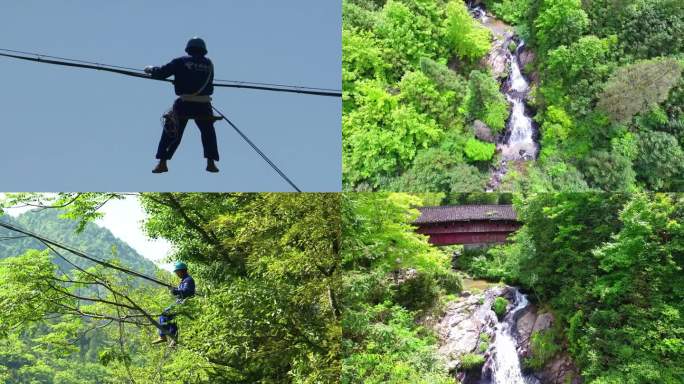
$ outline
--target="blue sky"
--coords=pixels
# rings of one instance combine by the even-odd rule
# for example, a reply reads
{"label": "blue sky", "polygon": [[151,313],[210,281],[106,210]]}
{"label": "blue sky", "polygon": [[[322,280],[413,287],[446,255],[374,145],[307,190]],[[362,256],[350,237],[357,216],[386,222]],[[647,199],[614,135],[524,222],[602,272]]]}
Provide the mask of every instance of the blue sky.
{"label": "blue sky", "polygon": [[[291,191],[290,187],[223,121],[216,124],[221,157],[219,174],[205,173],[199,131],[191,121],[168,174],[153,175],[154,157],[161,129],[159,118],[175,99],[171,84],[94,71],[67,68],[0,58],[0,111],[0,191]],[[219,79],[280,83],[339,89],[341,84],[341,8],[339,1],[303,0],[288,1],[262,0],[238,1],[221,0],[185,1],[81,0],[61,1],[26,0],[3,3],[0,19],[0,47],[138,68],[163,64],[182,54],[187,38],[197,35],[205,39]],[[341,99],[335,98],[219,88],[215,90],[214,104],[231,118],[303,191],[339,191],[341,181]]]}

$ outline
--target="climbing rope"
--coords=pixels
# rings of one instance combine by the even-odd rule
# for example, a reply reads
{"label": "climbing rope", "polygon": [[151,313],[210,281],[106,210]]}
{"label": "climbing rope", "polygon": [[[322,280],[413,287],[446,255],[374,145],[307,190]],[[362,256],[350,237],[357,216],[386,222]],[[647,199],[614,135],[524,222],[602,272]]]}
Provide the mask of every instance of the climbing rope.
{"label": "climbing rope", "polygon": [[138,272],[119,266],[107,262],[88,255],[81,251],[59,242],[47,238],[28,230],[19,227],[15,225],[0,221],[0,227],[2,227],[21,234],[32,237],[45,243],[67,251],[76,256],[83,258],[100,265],[120,271],[155,283],[170,288],[175,288],[175,287],[155,278],[147,276]]}
{"label": "climbing rope", "polygon": [[230,120],[220,111],[214,106],[212,106],[213,110],[217,112],[247,143],[273,168],[276,172],[298,192],[302,191],[280,170],[251,140]]}
{"label": "climbing rope", "polygon": [[[0,48],[0,51],[7,53],[0,53],[0,56],[17,59],[48,64],[105,71],[135,77],[173,83],[175,81],[168,79],[156,79],[151,77],[140,70],[128,67],[79,60],[22,51],[11,50]],[[237,88],[270,91],[333,97],[342,97],[342,92],[338,90],[332,90],[323,88],[319,88],[263,83],[254,83],[238,81],[223,80],[219,80],[213,84],[214,87]]]}

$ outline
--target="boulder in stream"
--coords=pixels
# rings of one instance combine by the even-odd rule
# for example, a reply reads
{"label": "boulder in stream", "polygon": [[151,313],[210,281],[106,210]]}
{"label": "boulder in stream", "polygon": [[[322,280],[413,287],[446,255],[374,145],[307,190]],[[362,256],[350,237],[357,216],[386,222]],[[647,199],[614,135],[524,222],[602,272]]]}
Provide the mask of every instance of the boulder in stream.
{"label": "boulder in stream", "polygon": [[474,134],[479,140],[487,142],[494,143],[495,139],[493,134],[491,128],[486,125],[485,123],[480,120],[475,120],[473,124],[473,128]]}
{"label": "boulder in stream", "polygon": [[526,46],[524,46],[520,53],[518,57],[519,59],[521,69],[526,75],[530,75],[525,70],[527,65],[531,63],[535,60],[535,55],[533,51]]}

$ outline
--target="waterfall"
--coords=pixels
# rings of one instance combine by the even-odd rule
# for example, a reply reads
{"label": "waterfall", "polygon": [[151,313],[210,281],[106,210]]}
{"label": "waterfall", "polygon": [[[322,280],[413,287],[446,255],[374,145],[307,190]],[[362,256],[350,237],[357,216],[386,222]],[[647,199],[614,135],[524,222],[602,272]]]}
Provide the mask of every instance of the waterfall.
{"label": "waterfall", "polygon": [[[518,316],[529,304],[527,297],[518,290],[514,288],[515,296],[514,308],[510,310],[503,320],[495,326],[495,332],[494,341],[491,347],[492,352],[487,362],[483,367],[481,384],[534,384],[539,382],[532,377],[526,377],[522,372],[516,347],[517,345],[515,337],[515,326]],[[489,376],[489,380],[485,379]]]}
{"label": "waterfall", "polygon": [[[528,81],[522,73],[520,66],[520,56],[525,44],[523,40],[516,37],[509,26],[488,14],[481,4],[468,3],[470,14],[491,31],[494,36],[493,49],[489,52],[490,57],[498,57],[504,59],[509,72],[507,80],[502,88],[511,107],[511,111],[506,126],[506,130],[497,143],[497,149],[501,154],[501,162],[492,169],[492,174],[486,188],[486,192],[492,192],[499,186],[508,170],[508,162],[534,160],[537,156],[539,148],[535,140],[535,130],[532,120],[525,110],[525,104],[530,89]],[[517,47],[514,53],[508,52],[508,44],[519,39]]]}
{"label": "waterfall", "polygon": [[534,132],[531,118],[526,114],[525,107],[525,102],[529,89],[529,83],[521,72],[519,64],[519,57],[525,42],[521,40],[516,49],[515,55],[510,54],[508,58],[510,71],[508,85],[506,93],[507,100],[512,104],[511,112],[507,126],[508,130],[505,141],[498,146],[500,150],[504,160],[531,160],[536,158],[538,148],[533,137]]}

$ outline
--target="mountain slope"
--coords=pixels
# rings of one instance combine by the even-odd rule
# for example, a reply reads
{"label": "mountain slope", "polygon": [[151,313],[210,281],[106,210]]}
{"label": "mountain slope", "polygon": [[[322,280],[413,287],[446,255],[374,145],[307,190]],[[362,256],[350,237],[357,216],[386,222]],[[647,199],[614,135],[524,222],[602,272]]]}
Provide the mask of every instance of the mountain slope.
{"label": "mountain slope", "polygon": [[[78,223],[72,220],[60,218],[61,211],[52,209],[29,211],[15,218],[8,216],[2,216],[0,220],[37,233],[50,239],[76,248],[91,256],[104,260],[118,259],[124,266],[144,274],[155,275],[157,268],[154,263],[146,259],[125,242],[117,238],[107,229],[91,223],[87,224],[83,232],[77,234],[75,230]],[[5,239],[5,237],[16,236],[20,234],[0,227],[0,259],[20,255],[30,249],[44,250],[45,246],[37,240],[30,238]],[[72,257],[69,259],[80,267],[89,267],[95,264],[82,258]],[[74,268],[56,257],[54,262],[66,271]]]}

